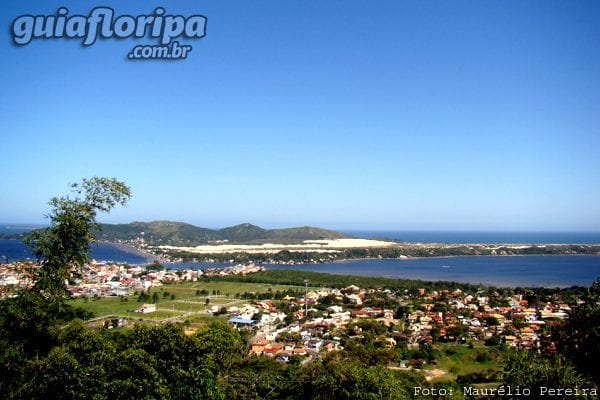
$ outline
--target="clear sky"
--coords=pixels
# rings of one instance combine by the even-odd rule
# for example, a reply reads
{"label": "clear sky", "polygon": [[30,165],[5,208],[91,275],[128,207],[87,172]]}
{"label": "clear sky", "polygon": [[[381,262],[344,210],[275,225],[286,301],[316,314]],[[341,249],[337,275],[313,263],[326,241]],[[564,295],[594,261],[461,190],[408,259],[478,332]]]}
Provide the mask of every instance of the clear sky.
{"label": "clear sky", "polygon": [[[0,222],[42,223],[49,197],[66,193],[68,184],[92,176],[116,177],[132,187],[133,197],[129,205],[100,218],[107,223],[169,219],[218,228],[247,221],[266,227],[312,225],[341,229],[449,229],[600,230],[600,1],[436,1],[196,0],[2,1],[0,53]],[[94,7],[112,6],[118,15],[150,14],[159,5],[169,14],[204,14],[208,19],[206,38],[184,41],[194,47],[186,61],[131,61],[125,57],[135,45],[156,44],[156,39],[106,39],[84,49],[77,40],[39,39],[24,47],[12,46],[11,25],[16,16],[54,14],[65,5],[71,14],[88,14]]]}

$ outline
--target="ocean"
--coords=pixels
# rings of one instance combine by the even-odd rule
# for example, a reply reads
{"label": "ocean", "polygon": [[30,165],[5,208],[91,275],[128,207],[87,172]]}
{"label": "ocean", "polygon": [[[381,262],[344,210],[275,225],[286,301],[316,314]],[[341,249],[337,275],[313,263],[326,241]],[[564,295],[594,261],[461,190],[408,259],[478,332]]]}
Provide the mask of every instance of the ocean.
{"label": "ocean", "polygon": [[467,244],[600,244],[600,231],[581,232],[537,231],[455,231],[413,230],[345,230],[341,232],[351,236],[373,239],[388,239],[398,241],[417,243]]}

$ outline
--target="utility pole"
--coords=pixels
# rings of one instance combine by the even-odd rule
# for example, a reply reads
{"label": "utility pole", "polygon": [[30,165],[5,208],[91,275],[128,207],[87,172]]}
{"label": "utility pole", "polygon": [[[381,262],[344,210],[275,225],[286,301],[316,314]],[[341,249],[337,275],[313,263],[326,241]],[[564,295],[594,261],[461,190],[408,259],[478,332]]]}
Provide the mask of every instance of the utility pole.
{"label": "utility pole", "polygon": [[304,280],[305,286],[305,318],[308,318],[308,282],[310,282],[306,279]]}

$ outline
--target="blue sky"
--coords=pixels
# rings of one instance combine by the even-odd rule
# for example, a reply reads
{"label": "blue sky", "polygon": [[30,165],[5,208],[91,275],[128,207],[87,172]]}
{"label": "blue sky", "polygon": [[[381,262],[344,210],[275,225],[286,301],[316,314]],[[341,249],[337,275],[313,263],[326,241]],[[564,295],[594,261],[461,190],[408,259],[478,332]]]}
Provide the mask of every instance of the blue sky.
{"label": "blue sky", "polygon": [[[42,222],[49,197],[67,192],[68,183],[92,176],[114,176],[130,185],[134,195],[129,205],[100,218],[105,222],[169,219],[218,228],[247,221],[266,227],[313,225],[341,229],[437,229],[600,230],[600,2],[596,1],[297,1],[214,1],[22,1],[1,4],[0,115],[1,148],[0,213],[1,222]],[[118,14],[147,15],[160,5],[170,14],[204,14],[208,19],[206,38],[187,41],[194,48],[186,61],[127,61],[126,55],[137,44],[156,44],[156,39],[107,39],[85,49],[75,40],[35,40],[24,48],[11,45],[11,22],[21,14],[50,15],[64,5],[74,14],[88,14],[93,7],[112,6]]]}

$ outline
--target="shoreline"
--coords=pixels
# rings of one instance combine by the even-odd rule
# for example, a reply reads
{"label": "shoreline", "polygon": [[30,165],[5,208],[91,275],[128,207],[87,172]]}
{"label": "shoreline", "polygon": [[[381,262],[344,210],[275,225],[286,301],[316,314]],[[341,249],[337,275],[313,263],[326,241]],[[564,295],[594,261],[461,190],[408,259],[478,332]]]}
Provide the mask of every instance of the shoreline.
{"label": "shoreline", "polygon": [[162,258],[135,246],[130,244],[121,243],[108,241],[99,241],[98,244],[102,243],[108,245],[112,246],[124,252],[142,257],[148,262],[152,262],[157,261],[163,263],[167,261]]}
{"label": "shoreline", "polygon": [[354,258],[334,260],[321,263],[303,263],[306,264],[320,264],[361,261],[371,261],[386,260],[403,261],[427,259],[448,259],[459,258],[482,257],[533,257],[537,256],[550,257],[573,256],[596,256],[600,257],[600,254],[500,254],[502,255],[481,254],[477,255],[473,254],[465,254],[463,255],[433,256],[408,256],[400,258],[392,258],[388,257],[380,258]]}

